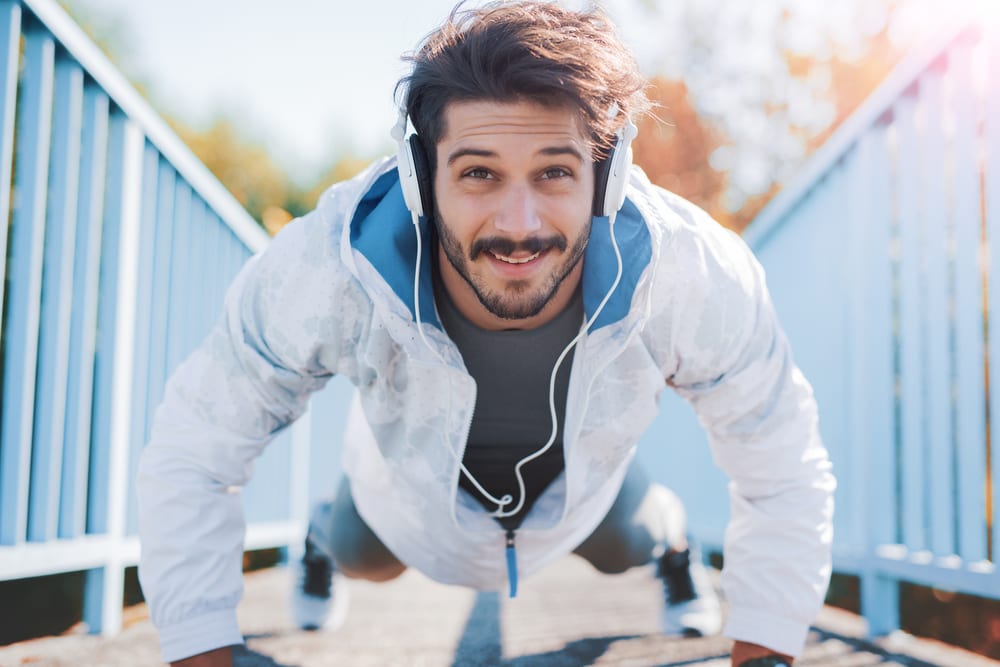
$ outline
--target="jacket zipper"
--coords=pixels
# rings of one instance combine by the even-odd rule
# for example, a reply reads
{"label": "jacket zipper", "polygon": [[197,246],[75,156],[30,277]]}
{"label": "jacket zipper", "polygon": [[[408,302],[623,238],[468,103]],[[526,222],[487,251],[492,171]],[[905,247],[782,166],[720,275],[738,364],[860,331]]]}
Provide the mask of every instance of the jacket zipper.
{"label": "jacket zipper", "polygon": [[517,593],[518,581],[518,575],[515,542],[515,530],[507,530],[506,535],[506,559],[510,598],[515,598]]}

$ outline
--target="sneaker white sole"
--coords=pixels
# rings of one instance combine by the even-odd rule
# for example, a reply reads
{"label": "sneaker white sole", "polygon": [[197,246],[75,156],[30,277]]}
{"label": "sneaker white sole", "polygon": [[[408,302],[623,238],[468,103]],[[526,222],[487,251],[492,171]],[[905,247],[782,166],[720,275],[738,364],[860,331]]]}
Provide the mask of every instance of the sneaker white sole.
{"label": "sneaker white sole", "polygon": [[667,636],[710,636],[718,634],[721,630],[721,611],[716,600],[697,599],[664,609],[661,616],[661,631]]}
{"label": "sneaker white sole", "polygon": [[294,575],[291,604],[292,618],[297,627],[307,630],[314,630],[333,631],[338,629],[345,623],[349,606],[349,585],[346,577],[338,573],[333,574],[333,599],[317,597],[305,594],[300,590],[301,572],[293,568]]}

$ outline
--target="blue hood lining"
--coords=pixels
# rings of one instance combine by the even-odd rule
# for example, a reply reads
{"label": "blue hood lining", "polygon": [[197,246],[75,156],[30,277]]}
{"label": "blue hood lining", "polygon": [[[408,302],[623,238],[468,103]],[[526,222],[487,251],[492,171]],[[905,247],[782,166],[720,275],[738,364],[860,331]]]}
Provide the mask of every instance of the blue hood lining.
{"label": "blue hood lining", "polygon": [[[367,259],[395,293],[407,305],[412,317],[414,313],[413,282],[416,241],[411,215],[405,204],[396,169],[392,169],[378,178],[363,196],[352,218],[350,232],[351,245]],[[638,208],[627,199],[616,220],[615,234],[623,259],[623,275],[618,287],[593,327],[592,331],[619,321],[628,314],[637,283],[652,257],[650,233]],[[599,305],[613,282],[617,265],[610,239],[609,218],[594,217],[590,239],[584,255],[583,292],[584,308],[589,319]],[[420,230],[423,245],[419,280],[421,321],[442,328],[434,306],[430,253],[436,250],[431,246],[430,221],[421,218]]]}

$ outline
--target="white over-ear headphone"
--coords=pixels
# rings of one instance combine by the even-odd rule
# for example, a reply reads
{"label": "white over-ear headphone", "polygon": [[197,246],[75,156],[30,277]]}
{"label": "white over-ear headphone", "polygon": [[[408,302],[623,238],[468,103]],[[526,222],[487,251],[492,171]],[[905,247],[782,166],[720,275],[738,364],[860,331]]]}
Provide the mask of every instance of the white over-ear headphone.
{"label": "white over-ear headphone", "polygon": [[[404,200],[408,209],[418,217],[426,216],[430,211],[424,206],[420,191],[419,178],[414,158],[414,152],[410,145],[411,142],[419,142],[417,135],[413,134],[406,136],[407,124],[408,119],[405,110],[400,110],[397,124],[392,128],[391,136],[397,143],[398,169]],[[418,144],[418,154],[422,149],[422,145]]]}

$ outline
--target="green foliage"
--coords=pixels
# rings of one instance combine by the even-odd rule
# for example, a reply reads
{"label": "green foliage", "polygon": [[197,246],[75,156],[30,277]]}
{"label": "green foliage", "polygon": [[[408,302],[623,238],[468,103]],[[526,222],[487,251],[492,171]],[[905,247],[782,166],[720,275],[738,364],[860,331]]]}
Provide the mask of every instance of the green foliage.
{"label": "green foliage", "polygon": [[127,25],[121,17],[105,14],[88,6],[86,0],[59,0],[59,3],[104,53],[161,115],[193,152],[259,223],[273,235],[290,220],[306,213],[314,207],[319,196],[330,184],[355,176],[369,160],[353,156],[332,156],[327,169],[322,171],[314,181],[304,186],[294,185],[289,174],[274,161],[267,150],[241,130],[237,119],[227,114],[219,114],[207,128],[197,128],[165,111],[156,98],[155,87],[147,83],[143,74],[130,68],[134,49],[128,39]]}
{"label": "green foliage", "polygon": [[314,208],[321,193],[333,183],[348,179],[362,170],[370,160],[349,156],[338,158],[310,184],[304,187],[295,185],[288,174],[274,162],[266,150],[254,141],[241,136],[231,119],[219,117],[205,130],[193,129],[176,120],[170,121],[175,130],[196,155],[260,224],[273,235],[293,218],[303,215]]}

